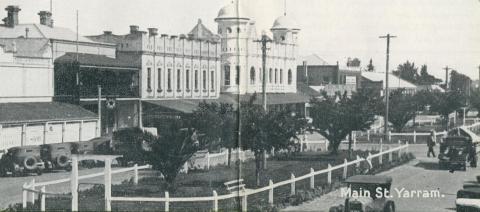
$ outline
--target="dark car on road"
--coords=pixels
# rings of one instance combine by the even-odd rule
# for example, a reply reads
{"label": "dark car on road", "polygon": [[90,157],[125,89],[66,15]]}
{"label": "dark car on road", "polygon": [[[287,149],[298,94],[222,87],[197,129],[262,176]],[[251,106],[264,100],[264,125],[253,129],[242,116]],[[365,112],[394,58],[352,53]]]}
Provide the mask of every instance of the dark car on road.
{"label": "dark car on road", "polygon": [[348,178],[345,182],[346,182],[351,193],[355,193],[360,195],[352,195],[346,198],[344,205],[334,206],[330,208],[329,212],[395,212],[395,206],[394,201],[390,200],[387,195],[390,195],[390,189],[392,182],[392,178],[388,176],[372,175],[357,175]]}
{"label": "dark car on road", "polygon": [[42,160],[47,164],[45,166],[49,169],[63,169],[68,171],[71,170],[71,159],[72,143],[60,143],[56,144],[50,144],[42,145],[41,148],[41,156]]}
{"label": "dark car on road", "polygon": [[448,136],[440,146],[440,151],[438,156],[439,160],[439,169],[461,170],[466,170],[467,161],[469,161],[471,167],[476,167],[477,163],[477,157],[475,151],[475,145],[469,137],[465,136]]}
{"label": "dark car on road", "polygon": [[9,175],[16,176],[24,175],[28,173],[36,173],[40,176],[45,168],[44,162],[41,158],[40,153],[40,146],[25,146],[23,147],[16,147],[8,149],[7,153],[3,155],[0,161],[0,176],[5,176]]}

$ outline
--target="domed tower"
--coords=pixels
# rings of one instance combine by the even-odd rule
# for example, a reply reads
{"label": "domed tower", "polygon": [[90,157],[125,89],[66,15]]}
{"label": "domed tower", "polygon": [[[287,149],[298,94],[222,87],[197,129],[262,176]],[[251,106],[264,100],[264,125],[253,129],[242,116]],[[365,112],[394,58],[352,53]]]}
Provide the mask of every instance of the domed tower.
{"label": "domed tower", "polygon": [[222,8],[215,19],[218,25],[218,34],[221,39],[221,51],[222,69],[221,74],[222,78],[221,82],[222,92],[237,93],[244,93],[246,82],[246,63],[247,47],[249,39],[249,25],[250,19],[245,13],[238,0],[236,0]]}
{"label": "domed tower", "polygon": [[300,30],[297,26],[297,24],[291,19],[285,15],[279,17],[275,20],[273,25],[271,29],[271,31],[273,34],[273,38],[275,42],[290,44],[296,45],[297,43],[297,39],[298,33]]}

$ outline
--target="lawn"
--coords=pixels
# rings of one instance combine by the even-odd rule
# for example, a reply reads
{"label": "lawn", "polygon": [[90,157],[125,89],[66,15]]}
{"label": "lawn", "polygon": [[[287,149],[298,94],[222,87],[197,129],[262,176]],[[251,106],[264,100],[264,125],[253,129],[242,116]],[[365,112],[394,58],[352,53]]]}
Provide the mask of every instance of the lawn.
{"label": "lawn", "polygon": [[[262,173],[261,183],[261,187],[268,185],[269,178],[274,182],[286,180],[290,178],[292,172],[295,176],[299,176],[309,173],[311,167],[316,170],[325,169],[328,163],[332,165],[341,164],[346,156],[346,151],[341,151],[338,156],[329,155],[325,153],[307,152],[288,158],[277,156],[268,160],[267,170]],[[187,174],[180,174],[177,180],[177,191],[170,193],[170,197],[190,197],[211,196],[214,189],[219,195],[228,193],[222,183],[235,179],[238,175],[238,168],[219,166],[207,171],[192,171]],[[163,197],[165,193],[165,187],[163,179],[160,178],[158,172],[152,171],[141,171],[142,176],[138,185],[134,185],[130,182],[125,182],[120,185],[114,185],[112,188],[112,196],[151,197]],[[86,191],[80,192],[79,197],[79,210],[84,211],[96,211],[104,209],[104,203],[103,186],[97,186]],[[165,203],[117,202],[112,202],[112,210],[119,211],[135,211],[141,208],[142,210],[159,211],[163,210]],[[197,202],[193,203],[170,203],[170,210],[177,211],[190,211],[193,209],[197,211],[208,211],[212,209],[212,202]],[[255,188],[255,166],[254,161],[247,161],[242,164],[242,176],[247,188]],[[46,205],[48,210],[68,209],[70,206],[70,199],[64,198],[47,198]],[[290,186],[286,185],[275,189],[274,202],[279,205],[288,204],[290,193]],[[253,208],[267,205],[268,192],[262,192],[248,197],[248,206]],[[219,209],[228,211],[237,210],[239,201],[234,199],[219,201]],[[326,174],[315,176],[315,183],[316,187],[321,187],[325,190],[328,190],[326,182],[327,178]],[[297,191],[302,190],[309,190],[309,179],[296,182]],[[342,174],[342,169],[332,172],[332,181],[338,181]],[[357,154],[364,158],[368,153],[364,151],[357,151]],[[352,165],[348,170],[349,176],[354,174],[354,168]],[[398,154],[394,154],[394,160],[399,160]],[[378,160],[373,160],[374,165],[378,165]],[[383,159],[387,162],[387,154]],[[385,164],[384,168],[390,166]]]}

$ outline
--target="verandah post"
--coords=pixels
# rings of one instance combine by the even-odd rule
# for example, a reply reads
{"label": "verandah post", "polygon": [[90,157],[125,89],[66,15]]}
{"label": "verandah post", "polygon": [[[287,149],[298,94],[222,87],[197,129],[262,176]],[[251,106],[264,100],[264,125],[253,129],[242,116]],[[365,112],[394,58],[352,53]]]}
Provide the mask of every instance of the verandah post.
{"label": "verandah post", "polygon": [[343,175],[342,174],[343,179],[346,179],[347,178],[348,166],[348,162],[346,158],[344,160]]}

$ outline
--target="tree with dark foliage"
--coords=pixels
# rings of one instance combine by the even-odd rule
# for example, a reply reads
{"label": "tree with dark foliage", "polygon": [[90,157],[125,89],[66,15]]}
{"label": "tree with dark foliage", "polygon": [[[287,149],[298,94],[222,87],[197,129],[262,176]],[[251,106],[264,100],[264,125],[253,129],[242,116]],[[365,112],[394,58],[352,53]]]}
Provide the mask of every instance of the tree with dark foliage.
{"label": "tree with dark foliage", "polygon": [[178,174],[186,162],[199,150],[206,148],[209,144],[210,140],[202,138],[191,126],[191,122],[186,118],[182,119],[171,119],[168,124],[159,131],[159,137],[154,137],[145,132],[145,139],[151,148],[151,152],[147,153],[149,162],[153,165],[153,169],[158,170],[164,175],[168,191],[175,191],[175,181]]}
{"label": "tree with dark foliage", "polygon": [[408,61],[404,62],[406,63],[401,64],[398,66],[396,71],[393,71],[393,74],[403,79],[412,83],[416,83],[417,78],[418,76],[417,69],[418,69],[413,62],[411,63]]}
{"label": "tree with dark foliage", "polygon": [[213,103],[206,103],[205,101],[200,103],[197,109],[191,114],[193,127],[201,133],[205,135],[205,139],[212,140],[211,145],[215,147],[220,146],[228,149],[228,166],[231,167],[231,155],[232,149],[238,147],[238,113],[234,109],[232,104],[211,102]]}
{"label": "tree with dark foliage", "polygon": [[448,131],[449,126],[448,125],[449,114],[459,109],[465,105],[465,96],[462,92],[453,90],[451,90],[446,92],[442,92],[436,91],[432,92],[432,98],[433,100],[431,106],[431,110],[435,112],[438,112],[444,119],[444,125],[446,130]]}
{"label": "tree with dark foliage", "polygon": [[[351,135],[352,131],[369,129],[375,120],[375,112],[378,108],[380,98],[378,95],[374,95],[368,90],[361,90],[358,92],[354,92],[350,98],[345,94],[341,95],[338,93],[333,96],[328,96],[325,92],[322,99],[311,99],[311,118],[312,116],[314,130],[318,132],[330,142],[329,146],[332,154],[336,154],[341,141],[346,138],[347,135]],[[349,143],[349,151],[351,148],[351,138]]]}
{"label": "tree with dark foliage", "polygon": [[[406,94],[404,89],[397,89],[390,92],[389,98],[389,122],[392,123],[394,130],[398,132],[401,132],[407,123],[415,117],[417,109],[417,104],[415,96],[411,94]],[[385,106],[382,109],[383,115]]]}
{"label": "tree with dark foliage", "polygon": [[274,148],[277,150],[282,149],[286,149],[294,144],[298,134],[305,129],[307,122],[305,118],[296,116],[295,112],[284,108],[277,110],[271,110],[266,112],[261,105],[253,104],[257,95],[253,95],[249,101],[241,103],[240,113],[241,121],[241,145],[242,149],[247,149],[252,151],[255,157],[256,173],[256,183],[258,187],[260,184],[260,176],[264,161],[264,152],[272,150]]}

